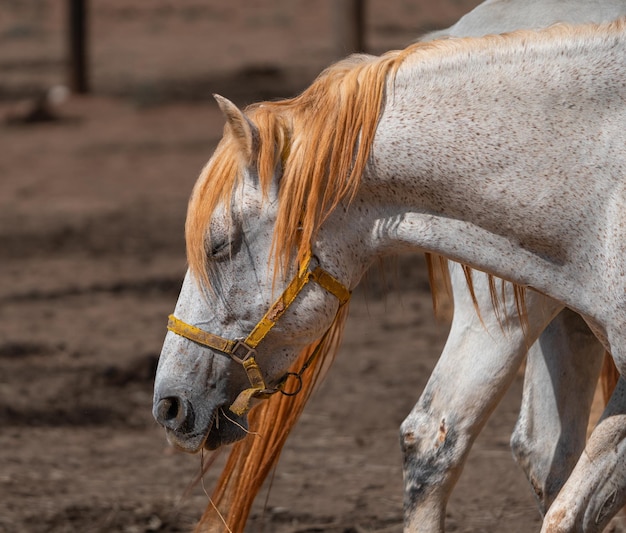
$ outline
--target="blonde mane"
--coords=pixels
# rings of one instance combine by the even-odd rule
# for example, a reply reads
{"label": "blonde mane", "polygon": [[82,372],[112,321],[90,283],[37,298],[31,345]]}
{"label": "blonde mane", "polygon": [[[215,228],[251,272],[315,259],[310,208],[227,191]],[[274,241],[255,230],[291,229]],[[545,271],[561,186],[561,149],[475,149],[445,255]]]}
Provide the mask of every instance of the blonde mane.
{"label": "blonde mane", "polygon": [[[403,51],[392,51],[378,58],[367,56],[353,56],[325,70],[308,89],[295,98],[252,105],[244,111],[258,130],[256,161],[246,161],[233,134],[228,127],[212,158],[202,171],[191,197],[186,224],[186,238],[189,267],[197,279],[207,281],[211,262],[206,252],[207,230],[214,211],[221,204],[229,208],[233,192],[239,183],[246,166],[255,164],[264,195],[268,195],[277,168],[282,170],[279,188],[279,209],[273,237],[272,252],[278,270],[286,274],[290,262],[304,257],[321,224],[340,202],[352,199],[357,192],[368,158],[384,102],[388,77],[394,75],[409,56],[412,63],[431,58],[441,59],[457,54],[494,48],[524,46],[574,34],[582,34],[591,38],[598,34],[598,25],[574,28],[564,25],[557,25],[538,33],[525,31],[479,39],[455,39],[413,44]],[[216,508],[209,505],[196,531],[220,532],[227,530],[219,517],[224,516],[228,528],[237,533],[242,533],[253,500],[274,464],[289,433],[295,424],[323,368],[327,367],[338,347],[347,312],[345,305],[325,339],[314,367],[304,374],[302,393],[293,397],[274,396],[257,407],[250,413],[251,430],[258,433],[235,445],[212,498]],[[624,29],[624,20],[605,26],[605,34],[616,34]],[[297,372],[315,346],[308,346],[291,369]],[[446,264],[436,257],[429,259],[429,269],[434,280],[434,272]],[[495,283],[490,283],[495,308],[498,296]],[[472,291],[471,272],[466,266],[466,278]],[[523,302],[523,289],[517,287],[515,295]]]}
{"label": "blonde mane", "polygon": [[[186,238],[189,267],[197,277],[206,280],[206,271],[210,266],[205,249],[208,225],[215,208],[221,203],[228,208],[233,190],[238,184],[246,164],[255,163],[264,194],[268,193],[277,168],[282,168],[279,191],[279,213],[275,228],[272,251],[279,267],[284,271],[291,259],[301,260],[320,225],[328,214],[344,199],[350,199],[357,191],[368,157],[384,99],[384,90],[387,76],[408,52],[393,51],[379,58],[362,55],[353,56],[332,66],[323,72],[308,89],[295,98],[280,101],[255,104],[246,108],[245,114],[257,127],[259,134],[256,162],[246,162],[239,152],[238,144],[228,126],[212,158],[202,171],[191,198],[186,222]],[[415,48],[431,46],[419,43]]]}
{"label": "blonde mane", "polygon": [[244,112],[257,127],[259,135],[256,161],[246,161],[235,138],[227,126],[215,153],[202,171],[191,196],[186,223],[186,241],[189,266],[195,276],[206,281],[210,261],[206,252],[207,229],[215,208],[221,203],[229,209],[232,194],[242,175],[246,165],[255,164],[264,194],[268,193],[277,169],[282,168],[279,189],[279,211],[274,233],[272,252],[278,266],[284,273],[291,260],[303,258],[318,229],[330,212],[342,201],[349,201],[356,193],[366,165],[380,115],[384,104],[387,79],[409,58],[412,65],[438,64],[484,50],[499,54],[517,50],[520,46],[527,49],[557,40],[575,36],[580,38],[571,41],[574,53],[582,40],[614,37],[623,31],[625,23],[623,19],[605,25],[572,26],[559,23],[541,32],[521,31],[479,38],[446,39],[430,42],[418,42],[401,51],[391,51],[379,57],[355,55],[328,68],[300,95],[290,99],[254,104]]}
{"label": "blonde mane", "polygon": [[252,434],[233,445],[232,449],[211,497],[211,504],[206,509],[195,529],[196,533],[242,533],[252,505],[266,478],[276,464],[285,443],[291,431],[297,422],[318,380],[322,378],[340,345],[349,306],[344,304],[327,334],[319,341],[309,346],[302,351],[291,370],[299,370],[319,345],[319,355],[315,365],[302,375],[302,389],[297,395],[291,396],[274,395],[255,407],[249,414],[249,426]]}

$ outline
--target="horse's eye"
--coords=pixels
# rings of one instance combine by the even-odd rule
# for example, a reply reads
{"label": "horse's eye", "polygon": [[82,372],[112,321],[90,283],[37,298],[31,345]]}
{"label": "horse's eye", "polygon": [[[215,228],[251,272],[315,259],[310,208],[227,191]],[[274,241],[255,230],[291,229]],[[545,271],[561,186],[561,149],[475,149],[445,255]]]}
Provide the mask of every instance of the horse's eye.
{"label": "horse's eye", "polygon": [[241,224],[229,214],[213,218],[206,236],[205,247],[206,254],[208,259],[216,261],[231,259],[234,254],[236,254],[241,244],[242,236],[242,229]]}
{"label": "horse's eye", "polygon": [[230,238],[226,237],[223,239],[213,241],[209,240],[206,247],[209,258],[216,260],[228,255],[229,253],[231,242]]}

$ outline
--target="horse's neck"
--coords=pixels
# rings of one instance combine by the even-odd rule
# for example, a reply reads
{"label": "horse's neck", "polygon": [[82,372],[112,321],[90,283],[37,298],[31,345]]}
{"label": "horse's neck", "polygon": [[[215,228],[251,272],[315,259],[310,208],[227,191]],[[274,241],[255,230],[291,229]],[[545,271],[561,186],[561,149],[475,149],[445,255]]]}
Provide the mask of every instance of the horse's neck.
{"label": "horse's neck", "polygon": [[[483,59],[472,63],[447,61],[432,70],[411,64],[410,58],[387,88],[389,97],[380,120],[364,182],[362,202],[375,202],[380,208],[375,224],[385,221],[387,231],[378,233],[380,250],[394,250],[401,247],[433,251],[497,275],[533,287],[570,304],[566,299],[598,274],[598,259],[611,247],[605,242],[607,209],[624,200],[621,180],[626,168],[623,152],[626,90],[611,63],[621,65],[625,54],[623,43],[618,49],[600,50],[596,59],[591,50],[561,56],[548,50],[502,58]],[[583,312],[585,305],[574,303]]]}

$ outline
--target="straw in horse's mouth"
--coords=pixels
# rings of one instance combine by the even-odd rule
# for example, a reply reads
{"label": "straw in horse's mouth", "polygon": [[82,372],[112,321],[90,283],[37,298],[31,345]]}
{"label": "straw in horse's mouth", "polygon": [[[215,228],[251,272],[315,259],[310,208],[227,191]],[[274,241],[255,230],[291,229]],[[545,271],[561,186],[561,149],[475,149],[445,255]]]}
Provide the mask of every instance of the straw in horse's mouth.
{"label": "straw in horse's mouth", "polygon": [[[219,412],[217,409],[212,416],[212,417],[200,446],[199,449],[204,450],[205,449],[210,450],[213,448],[208,447],[208,441],[210,436],[214,429],[219,429],[219,424],[218,420],[219,416]],[[222,408],[217,408],[220,409]]]}
{"label": "straw in horse's mouth", "polygon": [[[242,438],[241,436],[236,436],[229,435],[227,425],[231,424],[246,434],[251,434],[258,435],[257,433],[249,431],[246,427],[232,417],[228,415],[224,407],[218,407],[209,425],[201,446],[201,448],[212,450],[219,448],[223,445],[230,444]],[[220,426],[220,417],[222,425]]]}
{"label": "straw in horse's mouth", "polygon": [[261,437],[263,436],[259,433],[254,431],[250,431],[250,430],[228,416],[225,411],[221,408],[219,408],[223,417],[233,424],[238,427],[244,432],[249,435],[253,435]]}

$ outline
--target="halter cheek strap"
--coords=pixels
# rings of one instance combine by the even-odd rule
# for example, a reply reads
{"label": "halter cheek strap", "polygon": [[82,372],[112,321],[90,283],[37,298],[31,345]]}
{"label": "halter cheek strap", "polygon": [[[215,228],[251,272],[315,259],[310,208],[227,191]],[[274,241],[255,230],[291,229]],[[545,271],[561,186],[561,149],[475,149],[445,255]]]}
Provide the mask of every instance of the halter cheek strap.
{"label": "halter cheek strap", "polygon": [[[250,409],[250,402],[253,397],[266,398],[279,391],[288,395],[296,394],[300,390],[301,384],[300,376],[308,367],[318,352],[314,352],[298,374],[292,373],[285,374],[274,388],[268,388],[256,360],[256,348],[267,335],[309,281],[313,281],[338,298],[341,307],[349,300],[351,293],[343,284],[318,265],[310,271],[311,254],[309,254],[296,275],[283,292],[244,340],[232,340],[221,337],[184,322],[173,315],[169,316],[167,329],[198,344],[225,354],[244,367],[251,387],[241,392],[230,407],[231,411],[240,417]],[[294,393],[286,393],[283,389],[289,375],[297,378],[299,385]]]}

